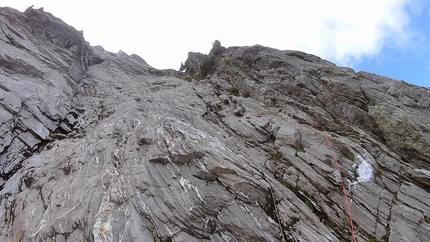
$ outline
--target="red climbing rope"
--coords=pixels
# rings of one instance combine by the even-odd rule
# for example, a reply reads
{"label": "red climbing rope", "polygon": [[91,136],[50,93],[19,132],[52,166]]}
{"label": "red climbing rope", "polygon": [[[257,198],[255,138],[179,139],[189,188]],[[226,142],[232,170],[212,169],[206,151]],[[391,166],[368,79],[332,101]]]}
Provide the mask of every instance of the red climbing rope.
{"label": "red climbing rope", "polygon": [[[336,158],[336,155],[333,149],[327,133],[325,129],[320,125],[310,123],[302,119],[298,118],[294,119],[300,123],[307,124],[314,127],[320,127],[323,131],[327,142],[332,153],[333,159],[336,165],[337,170],[338,170],[340,182],[341,184],[346,207],[349,218],[349,222],[351,229],[353,241],[356,242],[356,239],[354,229],[353,221],[347,196],[344,184],[339,166],[338,162]],[[248,119],[252,117],[250,116],[245,116],[229,115],[225,115],[228,116],[234,116],[238,118],[244,118]],[[263,115],[261,114],[257,114],[256,117],[260,117]],[[274,115],[279,117],[284,118],[282,115]],[[287,116],[290,118],[292,117]]]}
{"label": "red climbing rope", "polygon": [[340,170],[337,159],[336,160],[336,155],[333,149],[330,141],[326,132],[324,128],[320,126],[323,129],[327,142],[328,143],[332,153],[333,158],[336,164],[336,167],[338,171],[340,180],[342,186],[343,194],[345,201],[345,203],[347,210],[349,218],[349,223],[350,223],[353,240],[355,242],[357,242],[356,241],[353,222],[349,204],[345,188]]}

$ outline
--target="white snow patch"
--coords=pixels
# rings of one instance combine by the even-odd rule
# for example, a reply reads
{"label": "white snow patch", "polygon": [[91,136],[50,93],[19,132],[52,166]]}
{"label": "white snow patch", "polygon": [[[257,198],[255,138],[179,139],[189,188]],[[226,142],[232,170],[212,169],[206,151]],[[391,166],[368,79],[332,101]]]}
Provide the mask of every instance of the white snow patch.
{"label": "white snow patch", "polygon": [[362,156],[358,155],[354,158],[355,162],[358,162],[352,167],[355,168],[356,166],[356,172],[358,176],[355,183],[367,182],[373,179],[374,175],[374,170],[370,162],[363,158]]}

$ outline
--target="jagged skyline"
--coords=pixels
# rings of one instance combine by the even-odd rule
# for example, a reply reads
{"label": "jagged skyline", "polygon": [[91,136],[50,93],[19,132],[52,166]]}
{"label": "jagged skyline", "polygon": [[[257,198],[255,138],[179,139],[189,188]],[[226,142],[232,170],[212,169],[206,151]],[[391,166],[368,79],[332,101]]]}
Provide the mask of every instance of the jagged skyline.
{"label": "jagged skyline", "polygon": [[421,0],[369,1],[311,1],[293,2],[279,1],[266,1],[264,5],[253,3],[219,1],[210,5],[197,1],[184,1],[144,2],[122,1],[120,6],[110,3],[76,1],[65,8],[65,3],[41,0],[4,1],[0,5],[16,8],[21,11],[32,5],[36,8],[44,7],[45,11],[50,12],[78,30],[83,30],[85,39],[92,45],[100,45],[109,51],[115,52],[122,50],[129,54],[138,54],[152,66],[159,69],[178,69],[181,63],[186,60],[188,51],[206,53],[210,50],[212,42],[218,38],[223,46],[247,46],[258,44],[279,49],[299,50],[316,55],[342,66],[349,66],[358,71],[366,71],[425,87],[430,87],[429,28],[426,24],[430,18],[429,3]]}

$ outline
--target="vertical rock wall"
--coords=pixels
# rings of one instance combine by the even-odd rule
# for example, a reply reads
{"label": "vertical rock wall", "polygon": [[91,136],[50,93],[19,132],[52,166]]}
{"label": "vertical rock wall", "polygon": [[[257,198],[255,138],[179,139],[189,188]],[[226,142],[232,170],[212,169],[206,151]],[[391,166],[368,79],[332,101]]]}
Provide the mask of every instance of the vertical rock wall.
{"label": "vertical rock wall", "polygon": [[[82,34],[43,10],[29,9],[23,13],[4,7],[0,11],[0,176],[0,241],[327,241],[352,241],[351,228],[335,157],[344,182],[357,241],[430,241],[429,111],[429,90],[368,73],[356,73],[348,68],[341,68],[315,56],[295,51],[280,51],[261,46],[225,48],[210,60],[214,62],[204,78],[199,74],[205,55],[193,53],[185,63],[186,74],[170,70],[155,70],[140,57],[123,53],[116,55],[99,48],[97,53],[84,41]],[[204,101],[212,101],[224,118],[212,113],[202,118]]]}
{"label": "vertical rock wall", "polygon": [[90,46],[86,43],[81,33],[50,14],[43,11],[29,8],[23,13],[10,8],[1,8],[0,13],[0,66],[0,98],[1,102],[0,109],[0,130],[1,134],[0,145],[0,175],[3,179],[9,177],[21,166],[21,162],[42,146],[53,139],[60,138],[78,127],[81,119],[79,111],[74,109],[76,96],[88,66],[102,61],[92,51]]}

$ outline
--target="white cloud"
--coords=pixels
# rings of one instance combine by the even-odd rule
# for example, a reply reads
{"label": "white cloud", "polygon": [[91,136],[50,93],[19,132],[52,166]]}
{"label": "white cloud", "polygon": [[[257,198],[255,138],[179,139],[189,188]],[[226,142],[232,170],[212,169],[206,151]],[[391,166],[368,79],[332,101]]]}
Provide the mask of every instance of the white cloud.
{"label": "white cloud", "polygon": [[408,16],[404,9],[407,1],[392,1],[394,0],[378,1],[368,0],[364,1],[323,1],[331,5],[327,8],[327,12],[322,13],[317,17],[320,24],[320,30],[314,32],[314,41],[307,41],[301,47],[307,51],[343,64],[350,64],[352,61],[361,59],[363,56],[376,55],[379,53],[382,47],[387,45],[400,46],[407,42],[409,38],[404,30],[408,24]]}
{"label": "white cloud", "polygon": [[225,46],[260,44],[280,49],[295,49],[305,51],[344,65],[349,65],[365,56],[377,55],[383,47],[402,48],[410,43],[414,33],[408,30],[409,20],[407,8],[413,12],[422,11],[419,6],[422,0],[304,0],[300,1],[290,0],[267,0],[263,2],[249,1],[228,1],[224,0],[212,1],[191,0],[175,1],[140,1],[122,0],[118,5],[103,1],[83,1],[77,0],[67,6],[61,1],[27,0],[19,1],[2,0],[1,4],[17,8],[22,11],[34,3],[36,8],[43,6],[47,10],[79,30],[84,30],[84,36],[93,45],[102,45],[105,49],[115,52],[121,49],[129,54],[136,53],[156,68],[171,68],[178,69],[181,61],[185,61],[188,51],[196,51],[206,53],[210,50],[212,42],[217,39]]}

